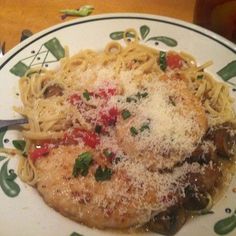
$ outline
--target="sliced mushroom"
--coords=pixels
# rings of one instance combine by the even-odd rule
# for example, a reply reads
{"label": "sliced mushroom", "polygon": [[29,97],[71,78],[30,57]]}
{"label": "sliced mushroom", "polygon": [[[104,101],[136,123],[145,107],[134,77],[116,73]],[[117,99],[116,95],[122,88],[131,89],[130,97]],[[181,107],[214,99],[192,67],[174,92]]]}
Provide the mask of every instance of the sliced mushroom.
{"label": "sliced mushroom", "polygon": [[63,94],[63,90],[59,85],[55,84],[48,86],[45,91],[44,93],[44,97],[47,98],[54,96],[62,96]]}
{"label": "sliced mushroom", "polygon": [[236,141],[236,135],[235,128],[232,123],[227,122],[220,126],[216,126],[210,129],[207,134],[206,137],[208,139],[213,141],[216,148],[216,154],[220,157],[228,159],[230,159],[234,154],[235,145]]}
{"label": "sliced mushroom", "polygon": [[214,188],[220,184],[220,180],[222,176],[222,173],[220,169],[217,165],[218,164],[212,164],[212,166],[209,165],[204,167],[204,169],[202,173],[188,173],[187,178],[187,180],[193,188],[200,192],[211,192]]}
{"label": "sliced mushroom", "polygon": [[204,214],[209,213],[211,209],[213,204],[211,195],[207,192],[200,192],[193,187],[194,186],[189,185],[189,186],[185,188],[185,197],[183,201],[183,205],[184,209],[188,211],[191,214]]}
{"label": "sliced mushroom", "polygon": [[187,215],[184,209],[182,208],[176,207],[172,207],[166,211],[162,212],[155,216],[148,222],[147,226],[148,230],[165,235],[173,235],[180,230],[180,229],[185,223],[187,219]]}
{"label": "sliced mushroom", "polygon": [[206,208],[206,207],[208,204],[208,199],[205,193],[203,192],[199,192],[194,186],[190,185],[185,188],[185,197],[183,201],[183,206],[186,210],[193,211],[197,211]]}
{"label": "sliced mushroom", "polygon": [[219,156],[229,159],[232,155],[232,147],[235,140],[235,137],[230,135],[230,131],[228,129],[222,128],[221,129],[215,130],[214,133],[214,143],[216,146],[216,151]]}
{"label": "sliced mushroom", "polygon": [[198,162],[200,165],[207,164],[214,158],[213,155],[212,149],[211,151],[210,148],[207,152],[205,151],[204,150],[201,146],[198,146],[192,153],[190,157],[185,160],[189,163]]}

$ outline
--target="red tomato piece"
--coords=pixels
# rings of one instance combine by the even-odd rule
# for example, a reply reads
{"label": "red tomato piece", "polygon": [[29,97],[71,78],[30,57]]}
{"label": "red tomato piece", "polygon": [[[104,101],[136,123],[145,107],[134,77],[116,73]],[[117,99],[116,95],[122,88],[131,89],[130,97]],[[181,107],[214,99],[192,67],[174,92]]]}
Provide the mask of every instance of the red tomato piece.
{"label": "red tomato piece", "polygon": [[75,93],[76,94],[72,94],[69,98],[70,99],[68,99],[71,104],[73,105],[77,105],[81,100],[81,96],[80,95]]}
{"label": "red tomato piece", "polygon": [[100,96],[102,98],[106,99],[110,97],[110,96],[114,96],[117,92],[116,88],[114,88],[110,87],[112,88],[108,88],[104,89],[104,88],[98,90],[98,96]]}
{"label": "red tomato piece", "polygon": [[117,116],[119,115],[118,109],[114,107],[110,108],[109,110],[105,111],[100,111],[100,116],[101,122],[104,124],[102,125],[108,126],[113,125],[115,124],[117,120]]}
{"label": "red tomato piece", "polygon": [[82,139],[85,144],[92,148],[95,148],[97,144],[98,145],[100,142],[99,138],[95,133],[88,131],[84,131],[82,135]]}
{"label": "red tomato piece", "polygon": [[85,145],[90,146],[88,147],[95,148],[100,142],[100,140],[98,136],[94,133],[90,131],[84,130],[77,128],[73,130],[71,130],[73,131],[69,133],[69,132],[64,135],[63,144],[78,144],[78,138],[81,138]]}
{"label": "red tomato piece", "polygon": [[43,147],[37,148],[32,151],[31,151],[29,155],[31,159],[35,161],[35,160],[44,156],[49,153],[50,150],[48,146]]}
{"label": "red tomato piece", "polygon": [[180,69],[182,67],[183,63],[183,59],[177,54],[172,53],[168,53],[167,56],[167,64],[170,69]]}

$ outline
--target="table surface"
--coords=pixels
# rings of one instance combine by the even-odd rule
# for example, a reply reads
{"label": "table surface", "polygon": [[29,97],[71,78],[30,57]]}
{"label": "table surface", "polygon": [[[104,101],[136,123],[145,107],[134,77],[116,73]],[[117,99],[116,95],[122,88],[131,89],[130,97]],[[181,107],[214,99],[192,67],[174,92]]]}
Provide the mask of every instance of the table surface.
{"label": "table surface", "polygon": [[8,51],[19,43],[21,36],[22,30],[29,29],[34,33],[38,32],[44,29],[59,23],[73,19],[75,17],[69,17],[64,20],[61,19],[61,14],[58,12],[62,9],[77,9],[83,5],[91,5],[95,8],[91,15],[107,13],[132,12],[146,13],[171,17],[183,20],[189,22],[193,22],[193,16],[195,0],[65,0],[14,0],[0,0],[1,11],[0,12],[0,42],[1,44],[4,40],[6,44],[4,48]]}

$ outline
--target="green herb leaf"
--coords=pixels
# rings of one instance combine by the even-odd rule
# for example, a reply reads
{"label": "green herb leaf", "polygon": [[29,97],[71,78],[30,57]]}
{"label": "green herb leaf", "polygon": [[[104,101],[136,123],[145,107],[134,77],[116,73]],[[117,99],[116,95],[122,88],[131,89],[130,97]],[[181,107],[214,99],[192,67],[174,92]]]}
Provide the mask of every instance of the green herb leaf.
{"label": "green herb leaf", "polygon": [[130,103],[131,102],[135,102],[135,103],[139,100],[148,96],[148,94],[149,93],[145,92],[141,93],[143,92],[139,92],[133,96],[130,96],[126,98],[126,102]]}
{"label": "green herb leaf", "polygon": [[128,119],[131,115],[132,114],[128,111],[130,110],[124,109],[121,113],[122,117],[124,120]]}
{"label": "green herb leaf", "polygon": [[89,90],[85,90],[83,93],[83,97],[88,101],[90,100],[90,95],[88,91]]}
{"label": "green herb leaf", "polygon": [[146,92],[140,93],[142,92],[138,92],[135,96],[139,99],[144,98],[148,96],[148,93]]}
{"label": "green herb leaf", "polygon": [[81,15],[82,17],[87,16],[91,14],[93,12],[94,8],[92,5],[83,5],[85,6],[81,6],[79,9],[79,13],[78,11],[80,17]]}
{"label": "green herb leaf", "polygon": [[137,129],[135,127],[131,127],[130,130],[130,132],[132,136],[136,136],[138,133]]}
{"label": "green herb leaf", "polygon": [[110,150],[108,149],[107,148],[103,150],[103,155],[104,153],[105,157],[109,158],[113,157],[114,153],[112,151],[108,151]]}
{"label": "green herb leaf", "polygon": [[94,9],[94,7],[90,5],[86,5],[82,6],[78,9],[66,9],[60,10],[60,13],[62,13],[68,16],[75,16],[84,17],[90,15]]}
{"label": "green herb leaf", "polygon": [[169,37],[163,36],[158,36],[156,37],[152,37],[147,40],[148,41],[159,41],[163,43],[168,46],[173,47],[177,46],[177,41],[174,39]]}
{"label": "green herb leaf", "polygon": [[197,78],[197,80],[202,80],[204,76],[205,75],[198,75]]}
{"label": "green herb leaf", "polygon": [[13,140],[12,143],[14,147],[22,152],[24,152],[26,144],[27,143],[23,140]]}
{"label": "green herb leaf", "polygon": [[145,123],[141,126],[140,131],[142,132],[148,129],[149,130],[150,130],[149,123]]}
{"label": "green herb leaf", "polygon": [[236,75],[236,60],[233,61],[228,64],[223,68],[219,71],[216,73],[225,81],[227,81],[233,77],[235,77]]}
{"label": "green herb leaf", "polygon": [[11,73],[15,75],[20,77],[24,76],[27,71],[29,70],[29,66],[28,66],[22,62],[20,60],[18,63],[13,66],[10,70]]}
{"label": "green herb leaf", "polygon": [[138,100],[131,96],[126,98],[126,102],[131,103],[129,102],[133,102],[132,101],[136,103],[137,101]]}
{"label": "green herb leaf", "polygon": [[146,38],[150,31],[150,28],[146,25],[144,25],[140,27],[140,33],[143,40]]}
{"label": "green herb leaf", "polygon": [[95,176],[96,181],[101,181],[110,180],[112,175],[112,170],[107,167],[106,166],[103,170],[101,166],[100,166],[96,169]]}
{"label": "green herb leaf", "polygon": [[160,69],[163,71],[165,71],[167,66],[166,52],[162,51],[160,51],[159,60]]}
{"label": "green herb leaf", "polygon": [[[113,40],[119,40],[124,38],[124,33],[126,32],[122,31],[116,31],[118,32],[113,32],[110,34],[110,38]],[[135,37],[135,35],[131,33],[127,32],[126,37],[133,38]]]}
{"label": "green herb leaf", "polygon": [[79,158],[76,158],[72,173],[74,177],[77,177],[80,173],[82,176],[86,176],[88,173],[89,166],[91,165],[92,161],[92,153],[88,152],[85,152],[81,154],[77,157]]}
{"label": "green herb leaf", "polygon": [[60,59],[65,57],[65,51],[60,42],[57,38],[53,38],[50,40],[43,44],[51,53],[57,60],[61,60]]}

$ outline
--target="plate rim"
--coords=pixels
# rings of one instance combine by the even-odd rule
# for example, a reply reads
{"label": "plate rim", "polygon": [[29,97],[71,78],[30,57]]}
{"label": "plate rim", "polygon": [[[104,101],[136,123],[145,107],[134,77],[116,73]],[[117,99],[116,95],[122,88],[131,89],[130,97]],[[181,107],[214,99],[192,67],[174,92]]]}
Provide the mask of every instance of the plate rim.
{"label": "plate rim", "polygon": [[154,21],[168,24],[187,29],[210,39],[220,44],[225,47],[232,52],[236,54],[236,44],[235,44],[227,39],[216,33],[195,24],[174,18],[165,16],[149,14],[139,13],[110,13],[106,14],[100,14],[89,16],[85,18],[80,18],[71,20],[53,25],[38,32],[33,35],[25,40],[21,42],[7,52],[0,60],[0,72],[8,62],[15,56],[20,52],[38,40],[52,33],[71,26],[97,21],[109,20],[120,19],[133,19]]}
{"label": "plate rim", "polygon": [[195,25],[194,24],[177,19],[158,15],[147,14],[129,13],[111,13],[107,14],[102,14],[91,16],[84,18],[75,19],[57,24],[47,28],[41,31],[36,33],[32,36],[24,41],[18,44],[10,50],[6,54],[0,61],[0,73],[4,66],[6,65],[19,53],[37,41],[54,32],[59,31],[64,28],[85,23],[105,20],[126,19],[133,19],[154,21],[168,24],[187,29],[206,37],[222,45],[235,54],[236,54],[236,44],[233,43],[219,35],[202,27]]}

